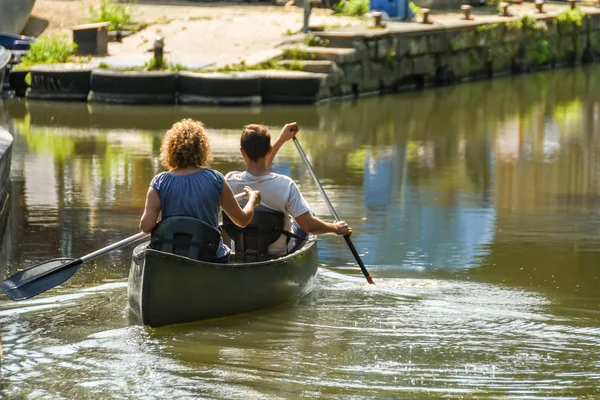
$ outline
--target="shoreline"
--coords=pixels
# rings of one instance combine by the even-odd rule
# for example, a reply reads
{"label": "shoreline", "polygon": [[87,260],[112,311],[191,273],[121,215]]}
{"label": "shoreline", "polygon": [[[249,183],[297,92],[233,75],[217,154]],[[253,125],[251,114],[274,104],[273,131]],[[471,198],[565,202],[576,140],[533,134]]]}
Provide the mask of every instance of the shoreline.
{"label": "shoreline", "polygon": [[[600,57],[600,9],[593,7],[575,8],[555,7],[541,15],[524,14],[507,17],[479,15],[474,19],[441,23],[390,23],[385,27],[353,27],[314,33],[306,36],[302,43],[288,44],[276,49],[277,55],[260,64],[250,65],[243,62],[220,70],[192,71],[181,70],[143,71],[103,68],[90,64],[70,64],[38,65],[25,72],[20,72],[17,95],[33,99],[95,102],[117,104],[179,104],[223,106],[255,106],[265,104],[313,104],[329,101],[339,101],[366,96],[457,84],[463,82],[572,66],[593,62]],[[24,83],[27,72],[31,75],[31,86],[26,88]]]}

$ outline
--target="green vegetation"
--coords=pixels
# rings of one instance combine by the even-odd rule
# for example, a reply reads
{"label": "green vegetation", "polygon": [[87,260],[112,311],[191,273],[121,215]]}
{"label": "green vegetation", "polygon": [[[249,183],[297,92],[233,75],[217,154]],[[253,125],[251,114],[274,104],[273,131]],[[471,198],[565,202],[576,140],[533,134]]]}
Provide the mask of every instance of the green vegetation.
{"label": "green vegetation", "polygon": [[335,12],[341,14],[351,16],[362,16],[370,11],[370,0],[342,0],[337,3],[334,9]]}
{"label": "green vegetation", "polygon": [[111,31],[115,31],[119,25],[122,27],[131,23],[131,3],[120,3],[114,0],[102,0],[97,6],[90,5],[89,10],[90,18],[90,22],[110,22],[109,29]]}
{"label": "green vegetation", "polygon": [[168,69],[168,65],[167,61],[163,58],[156,58],[154,57],[148,61],[144,66],[144,69],[147,70],[151,71],[164,70]]}
{"label": "green vegetation", "polygon": [[299,60],[295,60],[291,62],[287,68],[291,70],[302,71],[304,70],[304,62]]}
{"label": "green vegetation", "polygon": [[536,64],[541,65],[548,63],[552,54],[552,51],[547,40],[538,40],[532,47],[530,51],[530,57]]}
{"label": "green vegetation", "polygon": [[519,30],[526,29],[532,31],[547,31],[548,27],[545,21],[539,20],[529,15],[525,15],[519,20],[512,20],[507,22],[506,25],[508,30]]}
{"label": "green vegetation", "polygon": [[180,64],[171,64],[164,58],[158,59],[154,57],[144,64],[144,70],[149,71],[155,71],[168,70],[176,72],[186,69]]}
{"label": "green vegetation", "polygon": [[54,33],[47,36],[38,38],[35,42],[32,43],[29,50],[18,65],[18,69],[25,69],[38,64],[45,64],[66,63],[76,53],[77,45],[64,33]]}
{"label": "green vegetation", "polygon": [[515,30],[520,30],[523,28],[523,24],[522,20],[510,20],[512,21],[508,21],[506,24],[507,29],[512,31]]}
{"label": "green vegetation", "polygon": [[548,28],[546,22],[544,21],[539,20],[534,17],[528,15],[524,15],[521,20],[523,27],[523,28],[528,29],[532,31],[547,31]]}
{"label": "green vegetation", "polygon": [[326,46],[330,43],[329,39],[324,39],[316,35],[312,34],[307,34],[304,38],[304,44],[308,46],[324,47]]}
{"label": "green vegetation", "polygon": [[245,61],[242,61],[238,64],[225,65],[222,69],[218,70],[221,72],[242,72],[250,70],[270,70],[274,69],[278,70],[285,69],[284,67],[279,64],[278,60],[272,59],[261,63],[251,65],[247,65]]}
{"label": "green vegetation", "polygon": [[283,51],[282,58],[284,59],[291,60],[289,59],[296,60],[305,60],[314,59],[315,55],[299,49],[286,49]]}
{"label": "green vegetation", "polygon": [[496,23],[491,23],[493,24],[485,24],[477,26],[476,31],[479,33],[486,33],[494,30],[500,25]]}
{"label": "green vegetation", "polygon": [[217,71],[222,72],[240,72],[262,70],[290,70],[303,71],[305,66],[303,59],[292,59],[291,62],[286,65],[279,64],[280,59],[272,59],[261,63],[251,65],[247,65],[245,61],[241,61],[240,63],[236,64],[229,64],[222,68]]}
{"label": "green vegetation", "polygon": [[383,60],[386,66],[391,66],[396,58],[397,54],[395,51],[391,50],[385,54],[385,55]]}
{"label": "green vegetation", "polygon": [[419,17],[422,15],[422,11],[421,7],[417,6],[414,2],[409,2],[409,8],[411,12],[416,16],[414,17]]}
{"label": "green vegetation", "polygon": [[573,25],[578,28],[583,27],[583,20],[587,14],[579,8],[573,9],[566,9],[557,15],[556,19],[559,26]]}

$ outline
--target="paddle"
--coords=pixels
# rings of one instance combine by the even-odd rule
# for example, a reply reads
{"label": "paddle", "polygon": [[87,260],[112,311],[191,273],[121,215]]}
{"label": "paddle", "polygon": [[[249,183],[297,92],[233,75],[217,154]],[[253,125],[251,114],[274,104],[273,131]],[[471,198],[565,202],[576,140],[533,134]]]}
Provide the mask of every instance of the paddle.
{"label": "paddle", "polygon": [[[336,212],[327,196],[314,171],[310,163],[299,142],[296,137],[293,137],[294,144],[295,144],[307,168],[316,184],[328,207],[336,222],[340,220]],[[367,280],[370,284],[374,284],[373,280],[366,268],[352,242],[349,235],[344,236],[344,237],[353,255]]]}
{"label": "paddle", "polygon": [[[1,289],[7,296],[10,300],[24,300],[38,295],[64,282],[74,275],[80,265],[102,255],[146,237],[150,235],[143,232],[134,235],[96,251],[77,259],[67,258],[60,258],[47,261],[36,265],[15,274],[3,281],[0,285]],[[246,196],[246,193],[241,193],[234,197],[238,200]]]}
{"label": "paddle", "polygon": [[13,275],[2,282],[0,286],[9,299],[13,300],[22,300],[30,298],[40,294],[64,282],[74,275],[81,264],[121,247],[134,242],[149,235],[145,233],[141,232],[137,234],[110,245],[77,259],[67,258],[62,258],[50,260],[36,265]]}

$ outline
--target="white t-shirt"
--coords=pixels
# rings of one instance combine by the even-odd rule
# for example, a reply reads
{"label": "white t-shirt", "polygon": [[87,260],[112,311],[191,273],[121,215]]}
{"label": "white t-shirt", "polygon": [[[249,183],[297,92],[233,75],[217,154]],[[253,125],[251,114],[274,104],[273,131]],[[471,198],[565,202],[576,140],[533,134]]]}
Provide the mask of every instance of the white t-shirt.
{"label": "white t-shirt", "polygon": [[[242,172],[234,171],[228,173],[225,177],[235,195],[243,192],[246,185],[255,190],[261,191],[261,205],[274,210],[279,211],[284,213],[284,230],[290,232],[295,233],[292,228],[293,218],[300,216],[310,210],[308,204],[299,191],[295,183],[290,177],[271,172],[267,174],[259,176],[253,175],[246,171]],[[295,246],[295,239],[290,240],[286,248],[287,237],[282,234],[280,238],[269,246],[269,254],[274,255],[284,255]]]}

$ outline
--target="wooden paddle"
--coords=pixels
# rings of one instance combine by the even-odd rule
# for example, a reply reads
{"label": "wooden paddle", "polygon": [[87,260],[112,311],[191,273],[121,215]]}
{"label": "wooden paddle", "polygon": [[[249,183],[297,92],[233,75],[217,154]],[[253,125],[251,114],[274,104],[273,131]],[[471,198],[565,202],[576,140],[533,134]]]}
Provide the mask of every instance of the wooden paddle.
{"label": "wooden paddle", "polygon": [[[64,282],[74,275],[80,265],[95,258],[149,236],[149,234],[141,232],[77,259],[67,258],[60,258],[46,261],[19,272],[4,280],[0,285],[1,289],[7,296],[10,300],[24,300],[38,295]],[[247,193],[240,193],[234,197],[238,200],[244,198]]]}
{"label": "wooden paddle", "polygon": [[[336,212],[327,196],[314,171],[310,163],[299,142],[296,137],[293,137],[294,144],[295,144],[307,168],[316,184],[328,207],[336,222],[340,220]],[[345,240],[358,264],[367,280],[370,284],[374,284],[373,280],[366,268],[352,242],[349,235],[344,236]]]}

